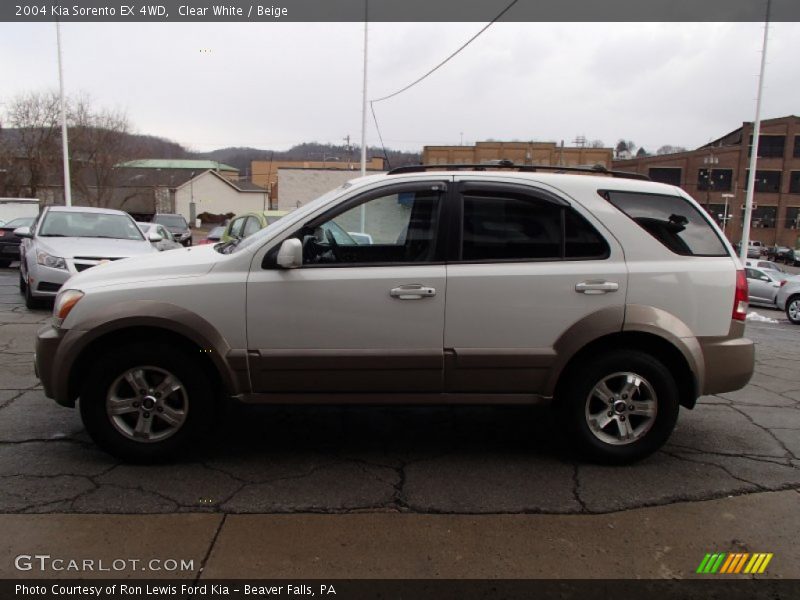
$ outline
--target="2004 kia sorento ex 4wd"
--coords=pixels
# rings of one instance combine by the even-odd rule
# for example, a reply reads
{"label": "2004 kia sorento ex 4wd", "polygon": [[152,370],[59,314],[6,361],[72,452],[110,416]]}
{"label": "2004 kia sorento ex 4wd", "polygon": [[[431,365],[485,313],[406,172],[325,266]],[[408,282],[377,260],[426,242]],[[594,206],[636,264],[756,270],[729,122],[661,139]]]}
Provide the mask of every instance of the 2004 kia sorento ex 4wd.
{"label": "2004 kia sorento ex 4wd", "polygon": [[[718,228],[692,199],[673,186],[621,177],[527,172],[523,167],[489,171],[464,167],[433,171],[424,166],[353,180],[244,240],[176,251],[88,270],[70,279],[55,301],[53,323],[39,331],[35,362],[47,396],[68,407],[78,402],[86,430],[101,447],[129,461],[162,459],[207,430],[221,397],[268,403],[517,403],[553,398],[565,429],[590,459],[625,463],[648,455],[668,440],[681,406],[692,408],[698,396],[740,389],[750,380],[754,364],[753,343],[743,336],[748,294],[743,270]],[[336,231],[359,231],[371,236],[372,243],[354,243]]]}

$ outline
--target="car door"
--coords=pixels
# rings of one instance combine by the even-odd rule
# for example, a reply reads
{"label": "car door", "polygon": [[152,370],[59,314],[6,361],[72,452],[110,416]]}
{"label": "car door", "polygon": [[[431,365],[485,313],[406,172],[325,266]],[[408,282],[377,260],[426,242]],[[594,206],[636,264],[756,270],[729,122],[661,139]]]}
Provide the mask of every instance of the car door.
{"label": "car door", "polygon": [[745,269],[746,275],[748,281],[749,297],[750,302],[763,304],[765,303],[769,304],[773,302],[772,297],[774,294],[775,289],[770,278],[762,271],[755,268],[749,267]]}
{"label": "car door", "polygon": [[[264,264],[254,264],[249,275],[247,290],[248,363],[254,392],[438,393],[442,391],[444,318],[446,271],[442,255],[444,248],[441,232],[447,187],[442,181],[388,186],[356,196],[297,228],[287,235],[303,241],[303,267],[283,271],[274,265],[279,244],[274,246]],[[347,231],[361,232],[372,236],[373,244],[357,244]]]}
{"label": "car door", "polygon": [[551,191],[513,183],[474,181],[459,177],[457,206],[461,213],[460,225],[455,244],[456,254],[448,264],[445,339],[446,391],[454,392],[536,393],[543,389],[560,352],[575,341],[569,338],[588,330],[622,330],[628,273],[622,250],[616,241],[586,210]]}

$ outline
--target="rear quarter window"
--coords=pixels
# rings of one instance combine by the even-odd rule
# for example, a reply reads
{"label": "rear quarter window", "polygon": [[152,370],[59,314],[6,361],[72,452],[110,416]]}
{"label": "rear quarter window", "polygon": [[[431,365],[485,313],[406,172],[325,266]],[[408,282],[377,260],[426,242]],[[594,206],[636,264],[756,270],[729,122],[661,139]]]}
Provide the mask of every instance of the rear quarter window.
{"label": "rear quarter window", "polygon": [[689,202],[681,196],[622,191],[603,190],[598,193],[674,253],[686,256],[729,256],[725,245],[707,219]]}

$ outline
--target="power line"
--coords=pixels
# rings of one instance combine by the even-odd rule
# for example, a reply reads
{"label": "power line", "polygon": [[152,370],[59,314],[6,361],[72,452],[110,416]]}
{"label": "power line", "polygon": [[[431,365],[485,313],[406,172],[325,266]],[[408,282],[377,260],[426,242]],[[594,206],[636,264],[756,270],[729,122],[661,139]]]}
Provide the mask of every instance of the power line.
{"label": "power line", "polygon": [[390,170],[391,166],[389,159],[382,137],[374,109],[373,103],[372,101],[369,103],[376,129],[381,145],[386,163]]}
{"label": "power line", "polygon": [[371,101],[371,102],[378,102],[389,99],[406,91],[419,83],[443,66],[463,50],[488,29],[492,25],[497,21],[516,4],[520,0],[513,0],[510,4],[485,26],[461,46],[441,62],[416,80],[399,90],[391,94]]}

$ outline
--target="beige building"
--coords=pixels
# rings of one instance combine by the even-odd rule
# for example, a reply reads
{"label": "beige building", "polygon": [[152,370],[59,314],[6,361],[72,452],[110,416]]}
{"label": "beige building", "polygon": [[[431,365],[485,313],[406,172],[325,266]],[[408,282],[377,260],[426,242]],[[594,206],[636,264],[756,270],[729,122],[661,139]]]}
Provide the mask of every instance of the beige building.
{"label": "beige building", "polygon": [[[253,183],[267,189],[274,203],[280,203],[280,194],[278,182],[278,169],[316,169],[329,170],[329,169],[350,171],[354,173],[350,178],[359,176],[360,166],[359,161],[337,161],[333,160],[323,161],[293,161],[278,160],[274,161],[251,161],[251,179]],[[367,170],[384,170],[384,159],[379,157],[373,157],[366,165]]]}
{"label": "beige building", "polygon": [[[279,168],[276,189],[280,189],[280,196],[277,202],[277,208],[281,210],[292,210],[301,206],[325,193],[338,187],[350,180],[360,176],[360,171],[353,171],[337,169],[291,168]],[[367,175],[378,173],[383,171],[368,170]]]}
{"label": "beige building", "polygon": [[483,164],[498,160],[508,160],[521,165],[568,166],[592,166],[598,163],[609,169],[613,156],[613,148],[566,147],[552,142],[501,142],[487,141],[477,143],[473,146],[425,146],[423,150],[423,164]]}
{"label": "beige building", "polygon": [[174,211],[182,215],[192,224],[195,218],[205,213],[216,215],[239,214],[270,209],[269,198],[266,190],[249,182],[231,180],[216,171],[208,170],[183,183],[174,190]]}

